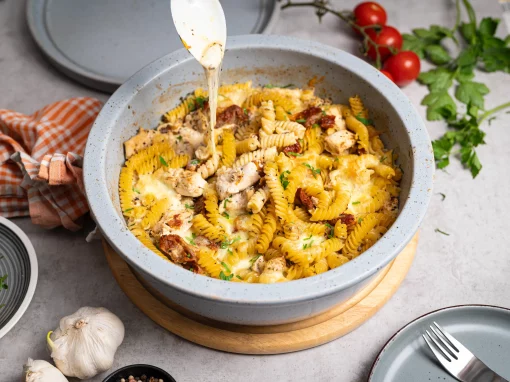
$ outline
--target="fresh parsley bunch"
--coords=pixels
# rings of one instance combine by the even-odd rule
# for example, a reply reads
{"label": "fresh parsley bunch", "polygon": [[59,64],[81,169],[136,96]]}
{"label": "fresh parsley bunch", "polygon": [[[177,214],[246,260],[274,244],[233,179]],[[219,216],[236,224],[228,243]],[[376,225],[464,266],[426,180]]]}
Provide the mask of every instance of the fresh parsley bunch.
{"label": "fresh parsley bunch", "polygon": [[[422,58],[426,58],[438,67],[427,72],[420,73],[418,80],[429,88],[429,94],[422,100],[422,104],[427,106],[427,120],[445,120],[451,129],[440,138],[432,142],[438,168],[442,169],[448,167],[453,148],[458,144],[461,163],[470,170],[473,178],[477,176],[482,167],[475,150],[478,145],[485,144],[484,140],[485,134],[480,128],[481,123],[493,113],[510,106],[509,102],[485,111],[484,96],[489,93],[488,87],[482,83],[474,81],[475,69],[491,72],[497,71],[510,73],[510,35],[503,40],[495,36],[500,19],[484,18],[478,25],[474,10],[468,0],[461,0],[468,16],[468,22],[461,22],[461,7],[460,0],[456,1],[457,14],[455,26],[451,29],[433,24],[429,29],[420,28],[412,30],[413,34],[404,34],[403,50],[412,50]],[[452,58],[441,42],[449,38],[462,48],[457,57]],[[447,91],[454,86],[455,99],[466,105],[466,114],[459,116],[456,102]],[[457,38],[458,33],[462,38],[461,43]]]}

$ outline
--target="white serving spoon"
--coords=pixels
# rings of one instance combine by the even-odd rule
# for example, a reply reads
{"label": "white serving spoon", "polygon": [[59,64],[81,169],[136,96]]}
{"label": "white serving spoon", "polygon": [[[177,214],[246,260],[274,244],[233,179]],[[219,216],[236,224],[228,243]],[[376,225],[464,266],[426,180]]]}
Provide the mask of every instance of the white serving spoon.
{"label": "white serving spoon", "polygon": [[216,124],[216,119],[217,97],[219,82],[219,77],[226,44],[226,22],[223,10],[218,0],[171,0],[170,3],[173,20],[178,33],[184,46],[201,64],[204,67],[208,83],[210,116],[209,143],[208,142],[209,151],[214,158],[216,154],[214,138],[214,128]]}

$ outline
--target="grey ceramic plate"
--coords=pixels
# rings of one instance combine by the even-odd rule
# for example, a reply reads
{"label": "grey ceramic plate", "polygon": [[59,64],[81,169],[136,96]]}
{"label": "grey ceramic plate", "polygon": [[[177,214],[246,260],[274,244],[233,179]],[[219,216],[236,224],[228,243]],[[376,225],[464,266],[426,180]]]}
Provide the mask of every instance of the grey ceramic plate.
{"label": "grey ceramic plate", "polygon": [[[70,77],[88,86],[104,91],[112,92],[140,69],[160,57],[182,47],[171,18],[169,0],[27,0],[27,21],[35,41],[54,65]],[[228,36],[258,33],[269,33],[275,22],[280,8],[277,0],[221,0],[226,16]]]}
{"label": "grey ceramic plate", "polygon": [[9,289],[0,290],[0,324],[0,339],[12,328],[21,317],[26,310],[33,296],[37,282],[38,268],[37,261],[34,249],[26,235],[13,223],[0,216],[0,277],[7,275],[6,283]]}
{"label": "grey ceramic plate", "polygon": [[462,343],[496,372],[506,378],[510,380],[510,364],[507,359],[510,352],[510,310],[505,308],[482,305],[464,305],[445,308],[427,314],[413,321],[404,327],[391,338],[376,358],[369,377],[369,382],[394,382],[411,381],[415,382],[446,381],[456,381],[441,366],[427,346],[421,335],[434,320]]}

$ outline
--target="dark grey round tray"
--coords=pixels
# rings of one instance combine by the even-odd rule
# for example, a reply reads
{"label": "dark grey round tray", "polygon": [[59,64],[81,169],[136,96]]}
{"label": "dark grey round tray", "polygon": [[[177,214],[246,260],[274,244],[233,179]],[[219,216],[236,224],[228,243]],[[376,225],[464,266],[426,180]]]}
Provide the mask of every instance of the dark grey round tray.
{"label": "dark grey round tray", "polygon": [[[27,0],[27,21],[33,37],[43,52],[56,67],[70,77],[90,87],[103,91],[112,92],[138,70],[154,60],[182,47],[181,43],[172,21],[169,0]],[[275,23],[280,6],[277,0],[221,0],[227,22],[228,36],[262,33],[268,33]]]}

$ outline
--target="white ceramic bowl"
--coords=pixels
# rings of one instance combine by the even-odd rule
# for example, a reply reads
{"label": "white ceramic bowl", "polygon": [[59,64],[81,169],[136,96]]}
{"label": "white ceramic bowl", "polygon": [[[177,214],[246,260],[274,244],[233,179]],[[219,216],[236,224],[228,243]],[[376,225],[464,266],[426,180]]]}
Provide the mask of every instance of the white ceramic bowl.
{"label": "white ceramic bowl", "polygon": [[270,285],[233,283],[194,274],[158,257],[142,245],[127,228],[120,209],[118,194],[119,171],[124,162],[123,142],[135,134],[139,127],[154,128],[163,112],[177,105],[180,98],[198,87],[206,87],[202,68],[184,49],[168,55],[143,68],[116,91],[103,108],[90,133],[85,154],[84,177],[87,197],[92,211],[105,238],[147,283],[171,300],[189,311],[217,320],[240,324],[263,325],[292,322],[316,315],[349,298],[364,286],[405,247],[417,230],[425,214],[432,190],[434,162],[429,136],[421,119],[409,100],[398,88],[376,69],[352,55],[318,43],[279,36],[250,35],[232,38],[228,41],[221,81],[227,83],[253,80],[254,84],[293,84],[301,88],[314,76],[325,78],[316,85],[317,94],[330,96],[337,102],[346,102],[350,95],[359,94],[368,107],[377,127],[388,129],[387,145],[399,151],[399,162],[404,172],[401,185],[400,214],[395,223],[377,243],[362,255],[339,268],[311,278]]}

